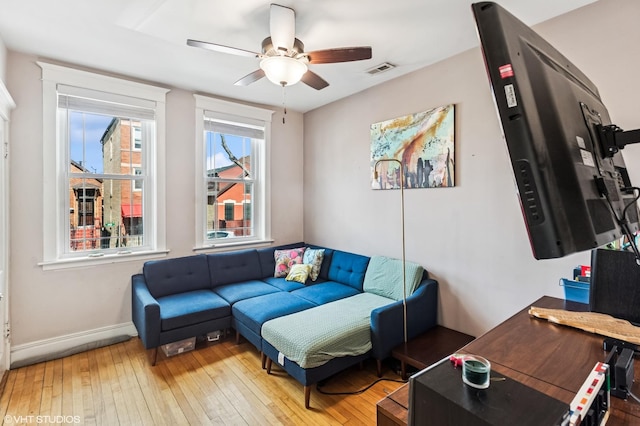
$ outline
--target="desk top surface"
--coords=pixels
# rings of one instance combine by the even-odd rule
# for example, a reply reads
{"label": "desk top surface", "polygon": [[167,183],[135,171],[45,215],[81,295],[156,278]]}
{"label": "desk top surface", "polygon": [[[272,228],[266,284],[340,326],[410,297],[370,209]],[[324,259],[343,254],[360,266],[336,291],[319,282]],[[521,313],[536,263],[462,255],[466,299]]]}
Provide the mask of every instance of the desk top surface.
{"label": "desk top surface", "polygon": [[[529,305],[515,315],[462,348],[461,352],[477,354],[489,359],[494,370],[567,403],[571,401],[596,363],[605,359],[606,353],[603,348],[603,337],[575,329],[532,317],[528,313]],[[608,425],[640,424],[640,404],[630,398],[626,401],[612,397],[612,412]],[[586,305],[545,296],[532,303],[531,306],[579,311],[588,310]],[[387,398],[394,404],[406,410],[408,406],[408,384],[399,389]],[[634,362],[635,381],[632,389],[633,393],[640,396],[640,363],[637,358]]]}

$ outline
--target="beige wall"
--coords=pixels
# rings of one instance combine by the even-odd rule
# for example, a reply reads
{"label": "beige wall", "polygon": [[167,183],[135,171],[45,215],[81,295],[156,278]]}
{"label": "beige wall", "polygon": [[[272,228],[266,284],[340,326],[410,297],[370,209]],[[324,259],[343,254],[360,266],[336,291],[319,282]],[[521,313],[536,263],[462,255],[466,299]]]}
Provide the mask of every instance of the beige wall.
{"label": "beige wall", "polygon": [[[570,14],[570,20],[565,21],[561,18],[544,23],[539,27],[571,59],[577,67],[581,68],[598,87],[602,98],[614,123],[626,130],[640,129],[640,79],[638,75],[640,64],[640,2],[633,0],[600,0],[590,6],[582,8]],[[637,165],[629,168],[632,182],[640,187],[640,144],[627,147],[622,151],[627,165]],[[572,25],[575,29],[564,36],[564,25]]]}
{"label": "beige wall", "polygon": [[[142,260],[100,266],[50,271],[44,271],[37,265],[42,259],[43,247],[42,160],[42,99],[41,70],[35,63],[36,57],[9,51],[8,60],[8,87],[18,106],[12,113],[11,202],[11,316],[13,352],[43,343],[45,347],[53,339],[62,339],[131,323],[130,276],[141,271]],[[192,93],[173,88],[167,95],[166,167],[167,175],[167,245],[171,257],[192,255],[195,242],[194,210],[195,112],[195,101]],[[303,240],[302,191],[302,114],[288,110],[286,125],[282,125],[282,111],[278,109],[273,116],[271,145],[272,219],[272,235],[277,245]]]}
{"label": "beige wall", "polygon": [[[563,296],[557,279],[571,275],[574,265],[589,262],[589,253],[582,253],[558,260],[537,261],[533,259],[516,195],[505,143],[502,138],[480,50],[476,48],[439,63],[305,114],[304,126],[305,154],[305,240],[359,253],[401,257],[400,192],[370,190],[370,162],[369,127],[371,123],[451,103],[456,104],[456,188],[405,190],[406,220],[406,253],[408,259],[424,265],[440,283],[439,322],[447,326],[478,336],[542,295]],[[599,85],[613,119],[622,126],[640,128],[637,104],[640,95],[640,80],[635,75],[640,64],[640,28],[637,24],[640,6],[635,0],[603,0],[539,26],[540,33],[559,48]],[[605,55],[625,62],[625,70],[613,68],[602,60]],[[640,161],[635,161],[636,173],[640,173]]]}
{"label": "beige wall", "polygon": [[6,62],[7,50],[4,43],[2,39],[0,37],[0,81],[5,81],[6,73]]}

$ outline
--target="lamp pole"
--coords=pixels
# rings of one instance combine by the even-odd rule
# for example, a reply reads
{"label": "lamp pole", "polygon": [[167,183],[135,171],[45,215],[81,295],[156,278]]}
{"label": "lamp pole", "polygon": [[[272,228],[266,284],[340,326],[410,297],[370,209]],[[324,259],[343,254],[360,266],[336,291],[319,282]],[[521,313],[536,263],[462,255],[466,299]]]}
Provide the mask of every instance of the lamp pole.
{"label": "lamp pole", "polygon": [[408,340],[407,323],[406,289],[406,271],[405,242],[405,227],[404,196],[404,168],[403,164],[400,160],[393,158],[385,158],[379,159],[374,163],[374,178],[378,179],[377,167],[380,162],[393,162],[398,163],[400,171],[400,181],[401,203],[401,225],[402,247],[402,261],[403,297],[403,316],[404,338],[404,343],[406,344]]}

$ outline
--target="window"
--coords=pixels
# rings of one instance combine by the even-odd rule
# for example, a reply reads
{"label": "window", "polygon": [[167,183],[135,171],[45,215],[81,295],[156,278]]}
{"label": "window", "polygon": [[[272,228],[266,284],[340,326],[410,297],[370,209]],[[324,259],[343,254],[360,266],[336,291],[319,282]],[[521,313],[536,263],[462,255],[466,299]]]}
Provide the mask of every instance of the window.
{"label": "window", "polygon": [[157,159],[164,156],[164,101],[167,90],[114,78],[38,62],[43,71],[44,187],[45,230],[44,267],[124,254],[146,254],[164,251],[164,179],[159,172],[161,164]]}
{"label": "window", "polygon": [[[225,221],[234,221],[235,217],[234,212],[235,206],[235,202],[232,200],[224,200],[224,217]],[[222,227],[227,228],[226,224],[225,223]],[[214,203],[216,201],[215,197],[214,199]],[[210,219],[208,216],[208,220]],[[219,197],[218,200],[219,202]]]}
{"label": "window", "polygon": [[251,211],[252,213],[251,202],[249,201],[243,203],[243,214],[246,219],[251,220]]}
{"label": "window", "polygon": [[[137,179],[133,180],[133,190],[136,191],[141,191],[143,186],[143,180],[141,179]],[[134,175],[139,176],[143,176],[143,169],[140,167],[133,167],[133,169]]]}
{"label": "window", "polygon": [[196,212],[197,247],[205,247],[234,244],[261,242],[269,239],[269,210],[267,194],[269,188],[267,164],[270,131],[271,111],[195,95],[196,99],[196,136],[197,174],[196,183],[198,206]]}
{"label": "window", "polygon": [[132,125],[133,137],[133,149],[136,150],[141,150],[142,146],[142,130],[140,126],[138,125],[134,125],[133,127]]}
{"label": "window", "polygon": [[95,189],[91,188],[81,188],[79,192],[75,192],[75,197],[77,201],[78,207],[78,226],[86,227],[94,225],[94,221],[95,193]]}

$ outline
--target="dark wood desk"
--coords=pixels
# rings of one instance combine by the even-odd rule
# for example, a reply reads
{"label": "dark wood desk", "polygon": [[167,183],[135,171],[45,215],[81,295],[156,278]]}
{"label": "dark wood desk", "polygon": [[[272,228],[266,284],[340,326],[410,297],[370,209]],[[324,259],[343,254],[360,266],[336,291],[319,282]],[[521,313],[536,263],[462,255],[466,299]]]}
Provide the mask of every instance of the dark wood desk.
{"label": "dark wood desk", "polygon": [[[491,361],[492,369],[568,404],[573,398],[597,361],[604,361],[606,354],[602,348],[603,337],[528,316],[528,306],[512,317],[462,348],[461,352],[477,354],[483,356]],[[407,423],[408,397],[409,384],[403,386],[378,403],[378,425],[402,425]],[[640,404],[630,398],[626,401],[612,397],[610,418],[607,425],[640,425]],[[556,298],[544,297],[531,304],[533,306],[571,310],[586,310],[586,305],[569,302]],[[634,359],[634,380],[632,391],[636,395],[640,395],[640,360]]]}

